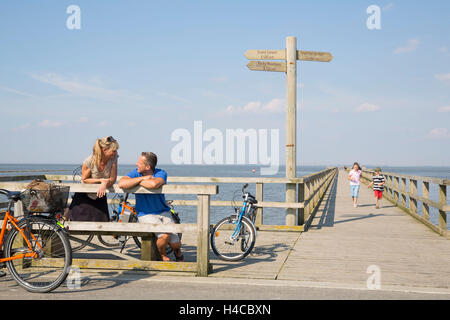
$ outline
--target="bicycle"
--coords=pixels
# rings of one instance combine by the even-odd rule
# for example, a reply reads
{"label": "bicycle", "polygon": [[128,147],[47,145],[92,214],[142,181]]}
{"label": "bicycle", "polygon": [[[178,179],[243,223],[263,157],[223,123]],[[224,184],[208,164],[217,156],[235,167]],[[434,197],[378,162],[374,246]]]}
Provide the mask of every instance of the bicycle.
{"label": "bicycle", "polygon": [[[134,208],[128,201],[129,194],[128,193],[124,196],[117,194],[110,200],[113,202],[112,209],[112,214],[110,217],[110,222],[119,222],[138,223],[138,215]],[[100,243],[107,247],[116,247],[121,246],[121,253],[130,237],[128,236],[104,236],[98,235],[97,237]],[[73,252],[81,250],[91,242],[95,235],[88,235],[83,239],[79,237],[69,236],[72,241],[71,242]],[[172,199],[165,202],[171,208],[172,218],[176,224],[182,223],[178,213],[176,213],[172,204]],[[81,182],[81,175],[82,165],[73,170],[73,182]],[[141,248],[141,242],[138,236],[133,236],[133,239],[138,248]],[[172,250],[169,244],[166,249],[166,254],[171,254]],[[178,233],[179,237],[181,241],[182,234]],[[117,199],[119,203],[116,206]]]}
{"label": "bicycle", "polygon": [[[72,248],[72,252],[75,252],[80,250],[87,246],[92,240],[94,236],[92,235],[77,235],[77,237],[75,237],[71,235],[69,235],[70,243]],[[81,183],[81,178],[82,166],[78,166],[80,167],[75,168],[72,175],[73,181],[77,183]],[[63,218],[59,221],[63,224],[65,223],[66,219],[67,218]]]}
{"label": "bicycle", "polygon": [[[73,252],[79,251],[89,245],[94,237],[94,235],[86,235],[82,236],[78,235],[75,237],[70,235],[71,244]],[[97,238],[100,243],[107,247],[115,247],[121,245],[123,237],[109,236],[104,236],[98,235]],[[81,182],[82,170],[82,165],[73,170],[73,176],[72,174],[73,181],[78,183]],[[117,212],[115,212],[111,218],[110,216],[110,221],[116,221]],[[62,223],[66,223],[63,220]],[[121,253],[123,249],[123,245],[121,251]],[[115,197],[112,199],[115,200]]]}
{"label": "bicycle", "polygon": [[[128,201],[129,194],[127,192],[125,196],[118,195],[119,201],[118,207],[113,209],[113,214],[111,218],[111,222],[128,223],[135,223],[139,222],[139,218],[135,209]],[[121,252],[130,237],[126,236],[110,236],[108,241],[99,236],[99,241],[106,246],[114,246],[121,245]],[[172,200],[167,200],[166,203],[171,209],[170,210],[173,219],[176,224],[182,223],[178,213],[174,209]],[[141,242],[138,236],[133,236],[133,239],[136,245],[141,249]],[[168,245],[166,249],[166,254],[170,254],[172,251],[171,247]],[[182,237],[182,233],[177,233],[181,241]]]}
{"label": "bicycle", "polygon": [[243,204],[241,208],[235,208],[236,213],[220,220],[213,228],[210,237],[211,246],[215,255],[221,259],[227,261],[238,261],[244,259],[252,250],[255,244],[256,238],[256,229],[255,225],[256,215],[256,208],[257,201],[255,197],[245,190],[249,184],[245,184],[242,189]]}
{"label": "bicycle", "polygon": [[[39,293],[49,292],[59,287],[67,277],[72,263],[72,252],[66,231],[56,218],[56,212],[66,207],[69,187],[55,187],[56,191],[25,190],[24,192],[16,192],[0,189],[0,194],[7,196],[9,203],[4,218],[0,235],[0,248],[4,248],[0,257],[0,263],[5,263],[13,279],[22,287],[30,292]],[[25,215],[20,220],[11,215],[11,208],[18,200],[22,201]],[[45,191],[47,196],[60,195],[58,203],[46,207],[41,200],[45,199]],[[40,207],[35,207],[37,203]],[[6,240],[3,241],[6,234]]]}

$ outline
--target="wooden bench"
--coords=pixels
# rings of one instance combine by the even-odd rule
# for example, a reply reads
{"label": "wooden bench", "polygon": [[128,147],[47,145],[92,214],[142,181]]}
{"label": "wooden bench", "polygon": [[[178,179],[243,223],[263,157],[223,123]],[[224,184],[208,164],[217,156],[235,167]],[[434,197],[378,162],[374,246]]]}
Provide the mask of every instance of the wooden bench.
{"label": "wooden bench", "polygon": [[141,260],[146,261],[155,261],[160,260],[160,256],[156,247],[155,234],[157,232],[170,233],[176,233],[197,232],[198,228],[196,224],[173,224],[169,225],[141,223],[126,223],[104,222],[84,222],[70,221],[65,223],[65,226],[71,235],[105,235],[128,236],[136,236],[141,237]]}
{"label": "wooden bench", "polygon": [[[168,225],[133,223],[67,222],[70,234],[114,235],[143,236],[140,261],[88,259],[74,259],[73,265],[77,265],[81,268],[132,269],[178,271],[189,271],[196,272],[198,276],[207,276],[210,270],[209,255],[210,202],[210,196],[218,193],[218,185],[201,185],[167,184],[157,189],[149,189],[139,186],[128,189],[122,189],[116,183],[107,190],[112,193],[165,194],[186,194],[197,195],[197,220],[197,224],[180,224]],[[153,242],[154,232],[168,232],[172,233],[197,232],[197,263],[181,262],[169,262],[151,261],[157,255]],[[99,185],[92,184],[70,183],[58,183],[58,185],[70,186],[70,192],[95,193]],[[24,189],[29,183],[23,182],[0,182],[0,187],[12,191],[19,191]],[[20,205],[16,205],[16,212],[19,211]]]}

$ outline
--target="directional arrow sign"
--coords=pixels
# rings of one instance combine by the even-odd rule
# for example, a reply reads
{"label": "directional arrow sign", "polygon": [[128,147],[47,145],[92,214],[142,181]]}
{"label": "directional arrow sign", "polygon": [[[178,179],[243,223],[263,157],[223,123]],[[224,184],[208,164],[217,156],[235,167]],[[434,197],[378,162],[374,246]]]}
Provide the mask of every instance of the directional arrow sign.
{"label": "directional arrow sign", "polygon": [[[245,52],[246,59],[254,60],[286,60],[286,54],[285,50],[249,50]],[[330,53],[326,52],[305,51],[297,50],[297,60],[308,61],[326,62],[330,62],[333,58],[333,57]]]}
{"label": "directional arrow sign", "polygon": [[333,57],[330,53],[326,52],[321,52],[305,51],[297,50],[297,60],[310,61],[326,62],[330,62],[333,58]]}
{"label": "directional arrow sign", "polygon": [[245,55],[247,59],[268,60],[285,60],[286,58],[285,50],[250,50],[246,51]]}
{"label": "directional arrow sign", "polygon": [[279,62],[259,61],[250,61],[247,65],[247,66],[250,70],[259,71],[283,72],[286,72],[287,68],[286,67],[286,63],[284,62]]}

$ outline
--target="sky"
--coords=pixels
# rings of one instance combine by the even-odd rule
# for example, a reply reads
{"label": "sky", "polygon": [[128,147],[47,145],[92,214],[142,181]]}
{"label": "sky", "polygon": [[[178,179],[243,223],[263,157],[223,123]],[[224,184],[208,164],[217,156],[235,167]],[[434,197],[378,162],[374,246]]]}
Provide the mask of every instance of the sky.
{"label": "sky", "polygon": [[[1,1],[0,6],[0,135],[1,163],[81,163],[91,152],[95,139],[111,135],[120,143],[119,162],[132,165],[142,151],[154,151],[159,157],[159,163],[174,164],[173,151],[179,141],[173,140],[173,134],[181,129],[190,133],[193,145],[196,122],[201,121],[203,131],[210,129],[226,137],[226,131],[232,129],[279,131],[276,147],[282,165],[285,161],[286,111],[286,76],[283,72],[253,72],[246,67],[249,60],[243,55],[249,49],[285,49],[287,36],[297,36],[297,50],[330,52],[334,58],[330,63],[297,61],[297,164],[302,165],[368,164],[384,166],[450,166],[450,6],[450,1],[361,1],[264,1],[221,0],[213,1],[143,1],[55,0],[51,1]],[[374,15],[366,10],[374,4],[380,8],[380,29],[369,29],[367,23]],[[72,4],[79,7],[79,20],[68,9]],[[204,147],[209,143],[200,134]]]}

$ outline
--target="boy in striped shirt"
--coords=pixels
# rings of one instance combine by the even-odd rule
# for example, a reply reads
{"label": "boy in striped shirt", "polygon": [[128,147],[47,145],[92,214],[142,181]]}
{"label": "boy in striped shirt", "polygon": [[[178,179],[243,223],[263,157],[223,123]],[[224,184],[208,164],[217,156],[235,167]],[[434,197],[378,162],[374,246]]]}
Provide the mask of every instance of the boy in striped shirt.
{"label": "boy in striped shirt", "polygon": [[376,209],[379,209],[379,201],[382,197],[382,194],[384,189],[385,179],[383,175],[381,175],[381,169],[378,167],[374,169],[375,173],[372,178],[372,181],[368,186],[369,189],[372,184],[376,201]]}

